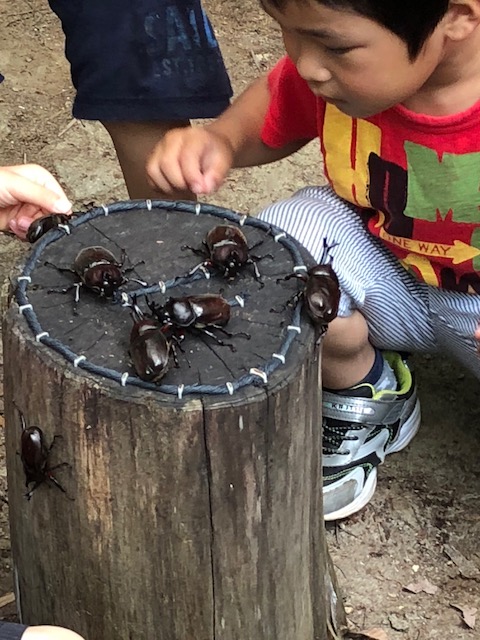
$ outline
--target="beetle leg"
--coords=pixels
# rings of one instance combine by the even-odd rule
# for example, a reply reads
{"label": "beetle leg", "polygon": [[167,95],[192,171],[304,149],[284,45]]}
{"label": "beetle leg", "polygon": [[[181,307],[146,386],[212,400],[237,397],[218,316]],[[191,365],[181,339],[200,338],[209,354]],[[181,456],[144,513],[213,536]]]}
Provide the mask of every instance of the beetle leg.
{"label": "beetle leg", "polygon": [[277,284],[281,283],[279,282],[287,281],[293,278],[299,279],[305,282],[307,281],[308,277],[306,274],[294,272],[287,275],[281,278],[277,278],[276,283]]}
{"label": "beetle leg", "polygon": [[286,302],[279,307],[272,307],[269,312],[277,313],[281,313],[285,311],[289,307],[295,306],[303,295],[303,292],[297,292],[290,297]]}
{"label": "beetle leg", "polygon": [[147,282],[136,278],[127,278],[126,277],[125,282],[134,282],[140,285],[140,286],[147,287],[149,286]]}
{"label": "beetle leg", "polygon": [[64,288],[62,287],[47,289],[47,293],[58,293],[65,294],[72,290],[75,286],[73,284],[69,286]]}
{"label": "beetle leg", "polygon": [[211,261],[207,260],[201,263],[200,263],[188,272],[187,276],[191,276],[199,270],[201,270],[204,274],[206,279],[210,278],[210,273],[207,268],[207,267],[211,266]]}
{"label": "beetle leg", "polygon": [[[123,268],[123,273],[126,274],[132,272],[137,267],[145,264],[145,260],[141,260],[131,266],[124,269]],[[123,262],[118,266],[123,267],[124,262]]]}
{"label": "beetle leg", "polygon": [[195,328],[195,330],[210,337],[220,346],[222,346],[229,347],[232,352],[236,352],[237,349],[236,349],[235,345],[231,344],[232,343],[227,343],[220,339],[212,332],[205,328]]}
{"label": "beetle leg", "polygon": [[181,248],[182,251],[189,250],[193,252],[194,254],[202,257],[205,258],[209,255],[206,253],[205,249],[200,249],[193,247],[189,245],[182,245]]}
{"label": "beetle leg", "polygon": [[44,481],[43,479],[40,481],[35,482],[34,486],[26,493],[24,494],[26,499],[29,501],[31,498],[34,492]]}
{"label": "beetle leg", "polygon": [[[67,492],[57,479],[54,476],[51,472],[54,469],[52,468],[46,472],[46,479],[54,485],[66,495],[68,499],[74,501],[74,498],[69,497],[67,493]],[[60,466],[65,466],[63,465],[71,466],[67,464],[69,463],[63,463],[53,468],[58,468]]]}
{"label": "beetle leg", "polygon": [[69,273],[76,274],[75,270],[72,269],[67,267],[60,267],[48,261],[45,261],[44,264],[45,266],[49,266],[56,269],[58,272],[63,273]]}
{"label": "beetle leg", "polygon": [[254,275],[254,279],[260,284],[260,288],[263,288],[265,285],[263,281],[257,265],[256,263],[257,261],[251,257],[246,261],[246,264],[251,264],[253,267]]}
{"label": "beetle leg", "polygon": [[73,310],[73,315],[78,315],[78,313],[77,306],[80,299],[80,289],[82,285],[82,283],[76,283],[72,286],[75,288],[75,293],[73,303],[72,312]]}
{"label": "beetle leg", "polygon": [[210,324],[209,323],[208,328],[213,328],[230,338],[237,337],[243,337],[247,339],[251,339],[251,334],[249,334],[245,332],[235,332],[233,333],[228,331],[223,327],[219,325],[214,324]]}

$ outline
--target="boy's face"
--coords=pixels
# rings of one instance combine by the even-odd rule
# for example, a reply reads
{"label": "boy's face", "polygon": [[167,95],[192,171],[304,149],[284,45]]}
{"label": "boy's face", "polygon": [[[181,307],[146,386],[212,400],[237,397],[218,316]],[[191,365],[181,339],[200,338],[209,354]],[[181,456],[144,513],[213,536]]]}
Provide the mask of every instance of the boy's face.
{"label": "boy's face", "polygon": [[408,107],[412,98],[414,107],[424,104],[423,95],[428,100],[429,86],[435,84],[434,73],[443,58],[443,41],[440,25],[431,36],[415,61],[410,61],[406,43],[381,25],[356,13],[329,8],[313,0],[305,0],[301,2],[287,2],[282,12],[268,4],[268,0],[261,0],[265,9],[281,27],[286,50],[289,56],[295,64],[301,77],[305,79],[313,92],[351,117],[367,117],[383,111],[396,104],[401,103]]}

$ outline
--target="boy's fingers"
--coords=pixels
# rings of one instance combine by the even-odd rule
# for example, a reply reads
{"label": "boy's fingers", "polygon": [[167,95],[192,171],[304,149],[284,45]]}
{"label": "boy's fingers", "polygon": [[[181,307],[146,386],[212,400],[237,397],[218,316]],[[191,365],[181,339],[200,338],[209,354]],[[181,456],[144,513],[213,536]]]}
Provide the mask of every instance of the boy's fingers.
{"label": "boy's fingers", "polygon": [[230,149],[221,138],[201,128],[175,130],[165,135],[164,139],[157,145],[147,162],[147,173],[150,179],[158,189],[167,193],[173,190],[187,190],[197,194],[214,192],[223,181],[231,166],[232,161]]}
{"label": "boy's fingers", "polygon": [[177,146],[167,149],[160,143],[155,149],[148,160],[146,166],[147,176],[158,190],[167,193],[174,191],[182,191],[188,189],[178,161],[178,151]]}
{"label": "boy's fingers", "polygon": [[180,159],[180,163],[185,180],[190,190],[197,194],[210,194],[217,190],[224,180],[231,166],[231,160],[230,155],[224,146],[213,140],[206,142],[199,139],[193,144],[189,145],[188,150],[181,154]]}

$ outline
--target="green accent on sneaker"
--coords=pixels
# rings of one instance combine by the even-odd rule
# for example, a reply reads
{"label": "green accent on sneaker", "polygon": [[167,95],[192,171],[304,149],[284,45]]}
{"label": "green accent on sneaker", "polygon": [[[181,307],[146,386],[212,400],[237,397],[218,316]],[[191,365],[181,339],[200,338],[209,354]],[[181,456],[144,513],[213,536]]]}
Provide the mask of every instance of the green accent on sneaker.
{"label": "green accent on sneaker", "polygon": [[382,353],[384,358],[392,368],[398,383],[398,389],[392,390],[384,389],[380,391],[376,391],[374,385],[367,383],[363,383],[352,387],[353,390],[364,388],[369,389],[371,393],[371,399],[377,400],[391,397],[393,398],[405,394],[411,387],[413,381],[411,371],[398,352],[384,351]]}

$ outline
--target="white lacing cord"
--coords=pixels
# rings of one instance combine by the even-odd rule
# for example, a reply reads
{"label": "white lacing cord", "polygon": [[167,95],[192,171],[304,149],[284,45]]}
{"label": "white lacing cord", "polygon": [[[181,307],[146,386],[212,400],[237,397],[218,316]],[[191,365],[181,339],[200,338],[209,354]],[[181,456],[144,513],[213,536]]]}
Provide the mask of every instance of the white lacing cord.
{"label": "white lacing cord", "polygon": [[81,362],[86,360],[86,356],[84,355],[79,355],[74,359],[73,364],[73,365],[76,369],[80,363]]}
{"label": "white lacing cord", "polygon": [[261,370],[257,368],[251,368],[248,372],[252,375],[259,376],[266,385],[268,381],[268,377],[265,371]]}
{"label": "white lacing cord", "polygon": [[33,308],[32,304],[28,303],[30,304],[20,305],[19,308],[19,313],[22,314],[27,310],[33,310]]}

